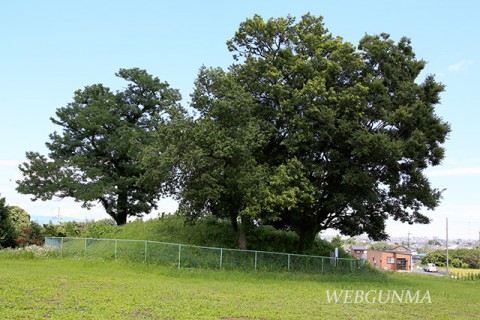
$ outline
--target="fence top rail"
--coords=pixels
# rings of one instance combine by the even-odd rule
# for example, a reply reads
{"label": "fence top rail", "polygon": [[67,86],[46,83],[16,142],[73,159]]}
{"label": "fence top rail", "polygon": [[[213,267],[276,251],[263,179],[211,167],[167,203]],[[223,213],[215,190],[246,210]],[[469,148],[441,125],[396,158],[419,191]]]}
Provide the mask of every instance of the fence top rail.
{"label": "fence top rail", "polygon": [[65,237],[45,237],[45,239],[84,240],[114,241],[133,242],[152,243],[156,244],[169,245],[180,247],[187,247],[203,249],[216,250],[230,251],[252,253],[262,253],[279,255],[300,257],[319,258],[343,260],[352,261],[356,261],[359,259],[351,258],[345,258],[326,256],[322,256],[301,254],[274,252],[258,250],[235,249],[231,248],[226,248],[212,247],[192,245],[175,243],[165,242],[146,240],[118,239],[96,238],[87,238]]}

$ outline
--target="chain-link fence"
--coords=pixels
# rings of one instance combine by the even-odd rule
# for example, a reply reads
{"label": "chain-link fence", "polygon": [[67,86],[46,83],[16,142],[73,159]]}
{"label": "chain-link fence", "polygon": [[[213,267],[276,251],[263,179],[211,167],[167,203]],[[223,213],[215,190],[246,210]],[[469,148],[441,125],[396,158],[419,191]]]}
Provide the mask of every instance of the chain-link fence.
{"label": "chain-link fence", "polygon": [[206,247],[161,242],[141,240],[103,239],[56,237],[47,237],[44,244],[58,249],[60,257],[91,257],[105,259],[121,259],[130,261],[145,262],[173,266],[180,268],[234,269],[247,270],[284,271],[294,271],[319,273],[336,272],[357,272],[363,265],[363,260],[294,254],[247,250]]}

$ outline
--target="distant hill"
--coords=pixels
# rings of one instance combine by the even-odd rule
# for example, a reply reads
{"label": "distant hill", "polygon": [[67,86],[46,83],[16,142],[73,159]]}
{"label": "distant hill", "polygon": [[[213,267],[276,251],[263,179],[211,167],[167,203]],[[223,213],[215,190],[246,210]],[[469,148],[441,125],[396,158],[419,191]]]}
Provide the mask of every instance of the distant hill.
{"label": "distant hill", "polygon": [[[29,220],[34,221],[41,225],[45,224],[49,224],[51,222],[54,224],[58,224],[58,217],[54,216],[31,216]],[[61,222],[69,222],[74,221],[78,221],[80,220],[70,217],[63,217],[62,215]]]}

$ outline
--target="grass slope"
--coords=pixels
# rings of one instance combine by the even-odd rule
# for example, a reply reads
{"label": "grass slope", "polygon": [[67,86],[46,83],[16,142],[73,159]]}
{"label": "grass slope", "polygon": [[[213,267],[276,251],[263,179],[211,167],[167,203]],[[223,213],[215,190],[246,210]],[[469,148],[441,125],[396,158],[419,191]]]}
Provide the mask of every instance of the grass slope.
{"label": "grass slope", "polygon": [[[144,221],[134,221],[122,226],[114,226],[110,225],[104,226],[98,223],[94,223],[86,234],[81,234],[82,237],[139,240],[145,240],[185,244],[211,247],[234,248],[238,248],[238,234],[235,233],[229,223],[220,221],[209,217],[196,222],[195,224],[186,223],[183,217],[175,216],[165,216],[165,217]],[[289,232],[277,230],[270,226],[261,226],[247,231],[248,249],[275,252],[296,253],[298,246],[298,236],[293,232]],[[327,240],[317,239],[308,253],[314,255],[330,256],[330,253],[334,251],[334,247]],[[340,254],[341,257],[349,257],[343,250]]]}
{"label": "grass slope", "polygon": [[[250,273],[230,271],[184,270],[149,265],[110,261],[63,259],[51,259],[8,255],[0,252],[0,313],[2,319],[245,319],[475,319],[480,313],[480,296],[479,283],[460,281],[440,277],[410,274],[368,273],[357,275],[314,275],[279,273]],[[342,304],[328,303],[326,290],[338,290],[342,289],[363,290],[429,290],[432,303]]]}

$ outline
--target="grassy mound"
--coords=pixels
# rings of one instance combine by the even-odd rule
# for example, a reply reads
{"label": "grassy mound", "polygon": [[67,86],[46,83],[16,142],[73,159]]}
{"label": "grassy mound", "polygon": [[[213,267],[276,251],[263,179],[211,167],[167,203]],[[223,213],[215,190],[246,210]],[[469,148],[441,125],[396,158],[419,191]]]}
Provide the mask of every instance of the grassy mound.
{"label": "grassy mound", "polygon": [[[112,221],[104,220],[91,223],[80,236],[97,238],[145,240],[185,244],[201,246],[229,248],[238,248],[238,235],[234,232],[229,223],[210,218],[206,218],[196,222],[195,224],[187,223],[183,217],[177,216],[165,216],[160,218],[144,221],[134,221],[122,226],[115,226]],[[270,226],[258,226],[247,231],[248,249],[274,252],[297,253],[298,237],[294,232],[276,230]],[[317,238],[313,247],[309,250],[308,254],[325,256],[329,256],[334,249],[330,242]],[[345,252],[341,252],[341,256],[349,257]]]}

